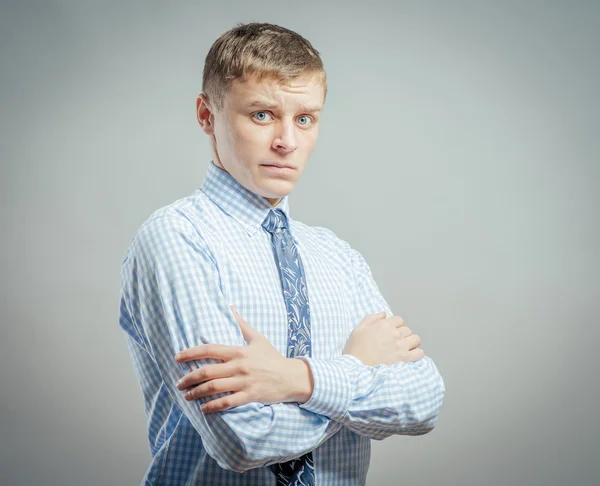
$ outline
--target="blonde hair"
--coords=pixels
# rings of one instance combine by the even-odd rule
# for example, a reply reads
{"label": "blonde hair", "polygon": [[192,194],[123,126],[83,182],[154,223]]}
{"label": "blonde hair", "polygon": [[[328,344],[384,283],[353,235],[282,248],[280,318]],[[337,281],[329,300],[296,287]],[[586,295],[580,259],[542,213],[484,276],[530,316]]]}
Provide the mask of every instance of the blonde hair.
{"label": "blonde hair", "polygon": [[222,109],[227,91],[232,81],[237,78],[256,77],[260,80],[271,77],[279,81],[286,81],[305,76],[316,76],[326,90],[326,73],[318,51],[303,37],[295,32],[277,25],[266,23],[249,23],[239,24],[234,28],[222,34],[212,45],[205,60],[202,90],[215,109]]}

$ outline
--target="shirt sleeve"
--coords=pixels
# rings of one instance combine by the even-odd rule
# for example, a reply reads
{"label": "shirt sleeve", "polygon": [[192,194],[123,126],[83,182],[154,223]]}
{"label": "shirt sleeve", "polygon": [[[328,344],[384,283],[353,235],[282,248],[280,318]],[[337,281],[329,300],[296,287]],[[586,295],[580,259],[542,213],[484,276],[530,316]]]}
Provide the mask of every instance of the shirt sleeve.
{"label": "shirt sleeve", "polygon": [[[217,343],[231,345],[247,345],[221,288],[217,264],[204,240],[188,219],[177,213],[155,217],[144,224],[135,235],[121,268],[121,291],[129,316],[123,329],[144,348],[152,358],[173,401],[178,405],[202,438],[205,449],[223,468],[239,472],[293,459],[313,450],[341,429],[341,424],[292,403],[267,405],[252,403],[218,413],[204,414],[199,406],[216,396],[187,401],[176,387],[177,379],[197,368],[221,361],[210,359],[181,363],[174,361],[174,355],[184,349],[208,343]],[[335,400],[345,403],[349,400],[349,384],[340,387],[340,394]]]}
{"label": "shirt sleeve", "polygon": [[[394,434],[409,435],[422,435],[432,430],[437,422],[445,392],[445,384],[433,361],[427,356],[416,362],[389,365],[367,366],[352,355],[344,355],[329,361],[303,357],[310,365],[314,380],[314,391],[311,399],[300,407],[320,413],[324,413],[357,434],[380,440]],[[361,254],[346,244],[352,264],[355,292],[354,299],[357,324],[368,314],[374,314],[384,311],[391,317],[392,312],[374,280],[369,266]],[[339,408],[334,399],[349,382],[350,399],[346,409]]]}

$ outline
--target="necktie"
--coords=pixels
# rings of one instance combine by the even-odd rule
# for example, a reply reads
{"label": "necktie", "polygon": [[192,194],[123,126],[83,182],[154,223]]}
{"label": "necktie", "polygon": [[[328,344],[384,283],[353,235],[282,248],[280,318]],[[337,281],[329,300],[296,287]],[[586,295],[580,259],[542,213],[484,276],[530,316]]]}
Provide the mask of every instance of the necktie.
{"label": "necktie", "polygon": [[[296,246],[288,227],[285,214],[280,210],[270,210],[262,225],[272,236],[272,244],[281,279],[288,318],[288,337],[287,358],[293,358],[299,356],[311,356],[311,340],[309,303],[303,265]],[[310,452],[299,458],[288,462],[275,464],[270,466],[277,476],[277,486],[313,486],[315,481],[314,466],[312,453]]]}

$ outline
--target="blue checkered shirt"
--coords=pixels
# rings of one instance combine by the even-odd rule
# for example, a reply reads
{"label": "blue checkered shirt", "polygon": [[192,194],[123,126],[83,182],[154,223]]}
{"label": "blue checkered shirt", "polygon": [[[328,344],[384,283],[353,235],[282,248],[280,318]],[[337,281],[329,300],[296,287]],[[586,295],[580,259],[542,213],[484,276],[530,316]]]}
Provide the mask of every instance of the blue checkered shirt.
{"label": "blue checkered shirt", "polygon": [[429,432],[437,421],[445,390],[443,380],[429,356],[413,363],[368,367],[352,356],[341,354],[353,328],[367,315],[385,311],[393,315],[373,279],[370,269],[362,255],[326,228],[309,226],[291,218],[287,196],[276,206],[286,214],[304,266],[310,300],[312,357],[296,358],[307,360],[314,378],[314,393],[306,403],[249,404],[214,414],[203,414],[199,406],[215,396],[187,402],[176,386],[177,379],[199,367],[220,361],[210,359],[179,364],[173,356],[184,349],[206,343],[246,345],[230,305],[234,305],[241,316],[285,356],[287,347],[288,318],[279,275],[271,246],[271,236],[261,225],[271,207],[267,200],[254,194],[211,162],[201,187],[188,196],[154,212],[136,232],[121,265],[121,295],[119,319],[143,394],[152,459],[141,484],[147,485],[214,485],[275,486],[276,478],[269,465],[295,458],[313,450],[317,486],[365,485],[370,458],[370,439],[380,440],[394,434],[417,435]]}

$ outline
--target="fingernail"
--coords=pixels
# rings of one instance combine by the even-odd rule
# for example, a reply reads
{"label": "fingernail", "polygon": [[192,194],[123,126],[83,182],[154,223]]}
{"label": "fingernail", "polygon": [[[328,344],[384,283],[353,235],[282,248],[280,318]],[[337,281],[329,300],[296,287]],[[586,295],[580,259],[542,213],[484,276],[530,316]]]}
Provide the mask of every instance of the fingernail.
{"label": "fingernail", "polygon": [[182,389],[181,388],[183,384],[183,379],[179,379],[176,384],[176,386],[178,389]]}
{"label": "fingernail", "polygon": [[191,393],[192,392],[188,391],[184,394],[184,398],[187,400],[189,400],[191,397]]}

